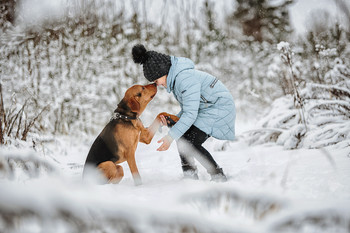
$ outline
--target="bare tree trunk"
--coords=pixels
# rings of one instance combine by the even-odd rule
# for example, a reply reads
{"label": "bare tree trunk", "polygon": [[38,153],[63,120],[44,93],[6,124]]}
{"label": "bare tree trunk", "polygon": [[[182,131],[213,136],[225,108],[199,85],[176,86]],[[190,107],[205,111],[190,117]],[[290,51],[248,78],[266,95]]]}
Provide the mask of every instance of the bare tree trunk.
{"label": "bare tree trunk", "polygon": [[3,128],[5,125],[6,120],[5,119],[5,114],[3,100],[2,88],[2,84],[0,82],[0,144],[4,144],[4,132]]}

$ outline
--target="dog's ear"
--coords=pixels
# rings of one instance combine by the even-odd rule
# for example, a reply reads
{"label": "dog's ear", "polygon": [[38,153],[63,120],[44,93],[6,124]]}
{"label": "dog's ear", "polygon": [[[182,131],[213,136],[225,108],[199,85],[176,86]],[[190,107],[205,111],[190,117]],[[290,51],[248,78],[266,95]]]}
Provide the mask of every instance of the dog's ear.
{"label": "dog's ear", "polygon": [[122,112],[126,112],[130,111],[130,109],[126,100],[125,99],[124,97],[118,105],[118,108],[114,110],[116,111],[113,112],[119,112],[117,111]]}
{"label": "dog's ear", "polygon": [[140,110],[140,103],[133,97],[129,99],[129,106],[132,112],[139,112]]}

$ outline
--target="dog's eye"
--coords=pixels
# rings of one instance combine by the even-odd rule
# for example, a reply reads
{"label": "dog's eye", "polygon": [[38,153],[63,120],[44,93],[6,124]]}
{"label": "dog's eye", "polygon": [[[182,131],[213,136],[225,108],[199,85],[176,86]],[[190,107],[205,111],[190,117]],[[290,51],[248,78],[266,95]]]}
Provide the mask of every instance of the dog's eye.
{"label": "dog's eye", "polygon": [[141,97],[141,93],[137,93],[136,95],[137,97]]}
{"label": "dog's eye", "polygon": [[146,87],[142,87],[142,90],[146,89],[144,88]]}

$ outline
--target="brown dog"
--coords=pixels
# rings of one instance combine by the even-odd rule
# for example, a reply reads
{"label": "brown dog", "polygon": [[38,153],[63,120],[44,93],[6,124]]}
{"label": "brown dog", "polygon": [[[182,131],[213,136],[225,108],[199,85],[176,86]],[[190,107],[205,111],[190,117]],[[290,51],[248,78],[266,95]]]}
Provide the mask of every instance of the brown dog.
{"label": "brown dog", "polygon": [[[161,124],[160,115],[170,116],[166,113],[159,114],[149,128],[144,127],[139,117],[149,103],[157,93],[157,88],[155,84],[150,84],[145,86],[137,85],[133,86],[127,90],[124,97],[118,105],[118,108],[114,111],[115,115],[98,136],[91,147],[86,160],[83,174],[86,175],[86,168],[90,166],[97,167],[103,174],[109,183],[119,183],[124,175],[122,166],[116,164],[118,164],[127,161],[133,177],[135,184],[138,185],[142,183],[135,160],[135,152],[139,141],[148,144],[150,143],[155,133]],[[171,117],[175,119],[176,115]]]}

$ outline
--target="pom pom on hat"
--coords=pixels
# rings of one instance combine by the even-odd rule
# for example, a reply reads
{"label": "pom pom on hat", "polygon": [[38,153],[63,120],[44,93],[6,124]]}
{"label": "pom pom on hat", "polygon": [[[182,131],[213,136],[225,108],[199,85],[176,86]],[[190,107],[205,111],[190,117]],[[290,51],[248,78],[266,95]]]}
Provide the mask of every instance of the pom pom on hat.
{"label": "pom pom on hat", "polygon": [[137,44],[139,45],[135,45],[132,49],[132,53],[133,59],[134,62],[140,64],[144,64],[146,61],[148,57],[146,52],[147,52],[146,48],[141,44]]}

